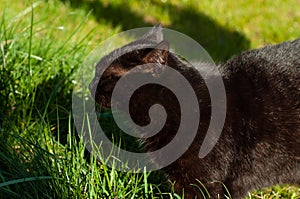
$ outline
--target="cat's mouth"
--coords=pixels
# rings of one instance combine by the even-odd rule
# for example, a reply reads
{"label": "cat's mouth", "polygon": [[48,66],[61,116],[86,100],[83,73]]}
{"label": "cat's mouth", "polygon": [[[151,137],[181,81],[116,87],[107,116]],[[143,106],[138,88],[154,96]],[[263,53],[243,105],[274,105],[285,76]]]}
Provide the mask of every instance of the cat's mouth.
{"label": "cat's mouth", "polygon": [[95,101],[95,102],[101,106],[101,107],[109,109],[111,108],[111,99],[109,95],[107,94],[97,94],[96,92]]}
{"label": "cat's mouth", "polygon": [[106,84],[102,81],[95,78],[90,82],[89,87],[89,89],[92,97],[98,105],[99,105],[104,108],[111,108],[111,93],[108,89],[104,89],[103,85],[105,85]]}

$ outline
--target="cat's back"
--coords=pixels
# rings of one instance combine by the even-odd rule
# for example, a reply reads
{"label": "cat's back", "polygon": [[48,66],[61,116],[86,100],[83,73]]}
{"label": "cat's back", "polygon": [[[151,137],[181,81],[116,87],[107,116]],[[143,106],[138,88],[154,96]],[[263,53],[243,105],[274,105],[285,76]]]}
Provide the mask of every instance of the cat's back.
{"label": "cat's back", "polygon": [[225,82],[228,82],[229,89],[234,88],[245,93],[249,90],[254,95],[256,94],[262,97],[273,96],[270,100],[270,104],[272,100],[279,100],[282,105],[286,103],[298,110],[298,115],[300,115],[300,47],[300,39],[297,40],[285,42],[277,45],[269,45],[259,49],[247,51],[233,58],[223,65],[222,66]]}
{"label": "cat's back", "polygon": [[231,75],[236,73],[240,73],[244,72],[246,74],[252,75],[253,81],[255,78],[254,74],[259,76],[260,78],[259,73],[265,73],[268,77],[273,79],[278,75],[284,75],[284,76],[276,78],[283,79],[285,75],[295,78],[299,85],[300,71],[300,38],[293,41],[289,41],[282,43],[274,45],[268,45],[262,48],[253,50],[246,51],[239,55],[234,57],[224,64],[222,70],[224,70],[226,76]]}
{"label": "cat's back", "polygon": [[257,133],[257,138],[264,134],[266,139],[272,139],[281,137],[286,141],[285,145],[289,145],[296,150],[299,157],[300,157],[300,125],[300,39],[290,41],[275,45],[271,45],[258,49],[247,51],[233,58],[222,66],[225,84],[229,98],[233,105],[230,111],[235,113],[238,112],[250,129]]}

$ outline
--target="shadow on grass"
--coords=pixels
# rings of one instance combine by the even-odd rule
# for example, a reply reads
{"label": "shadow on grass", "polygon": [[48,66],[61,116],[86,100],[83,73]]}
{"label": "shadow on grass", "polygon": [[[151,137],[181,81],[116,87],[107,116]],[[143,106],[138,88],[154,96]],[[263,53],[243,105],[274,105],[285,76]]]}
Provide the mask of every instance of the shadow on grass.
{"label": "shadow on grass", "polygon": [[[170,16],[171,22],[168,28],[181,32],[189,36],[201,44],[205,48],[215,61],[224,61],[231,57],[232,55],[237,54],[244,50],[249,48],[250,42],[243,34],[220,25],[210,17],[200,12],[195,8],[189,5],[183,7],[179,7],[168,2],[164,3],[160,1],[151,1],[153,6],[162,7],[168,14]],[[121,26],[122,30],[127,30],[129,29],[147,26],[152,26],[160,22],[158,19],[152,18],[151,13],[144,13],[143,15],[134,12],[131,8],[130,3],[132,1],[125,1],[121,4],[104,3],[94,0],[60,0],[65,3],[69,3],[72,7],[88,11],[92,10],[93,15],[99,23],[104,22],[112,24],[114,26]]]}

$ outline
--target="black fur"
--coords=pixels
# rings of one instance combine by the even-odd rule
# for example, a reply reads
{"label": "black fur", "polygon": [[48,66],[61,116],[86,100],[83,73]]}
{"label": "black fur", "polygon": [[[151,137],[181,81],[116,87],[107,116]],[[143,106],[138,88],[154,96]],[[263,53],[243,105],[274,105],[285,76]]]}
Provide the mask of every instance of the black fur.
{"label": "black fur", "polygon": [[[212,198],[223,198],[226,193],[222,183],[226,186],[233,198],[238,199],[246,196],[247,192],[256,189],[277,184],[300,184],[300,39],[245,52],[218,66],[224,80],[227,98],[227,111],[225,125],[220,138],[212,151],[204,159],[199,158],[198,153],[210,121],[210,101],[208,91],[199,73],[166,49],[159,49],[154,46],[166,44],[162,37],[161,28],[156,26],[145,37],[117,50],[100,60],[97,66],[95,78],[90,84],[90,88],[97,102],[103,106],[110,107],[110,95],[115,84],[122,75],[135,66],[146,63],[152,63],[165,64],[177,70],[188,79],[194,89],[199,100],[201,115],[200,127],[196,138],[188,150],[176,161],[164,169],[170,180],[175,182],[175,191],[179,193],[184,189],[185,198],[202,197],[201,192],[190,184],[199,184],[196,179],[202,182],[208,190]],[[130,102],[130,110],[132,118],[137,124],[142,125],[149,123],[148,112],[150,106],[156,103],[163,104],[168,114],[167,120],[163,129],[155,136],[145,140],[147,151],[154,151],[166,145],[174,137],[180,121],[180,108],[175,96],[169,90],[157,85],[148,85],[136,90]],[[114,56],[125,50],[129,51],[116,61],[112,61]],[[99,78],[99,72],[104,65],[109,63],[110,67]],[[138,45],[146,47],[141,50],[128,52]],[[154,68],[144,72],[160,73]]]}

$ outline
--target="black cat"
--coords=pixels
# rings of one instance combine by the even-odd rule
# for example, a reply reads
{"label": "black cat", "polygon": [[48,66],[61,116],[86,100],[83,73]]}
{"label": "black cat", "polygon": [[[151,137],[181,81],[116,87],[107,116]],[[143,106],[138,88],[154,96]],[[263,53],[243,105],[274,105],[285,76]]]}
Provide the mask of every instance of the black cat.
{"label": "black cat", "polygon": [[[227,193],[225,186],[233,199],[245,197],[248,191],[277,184],[300,184],[300,39],[245,52],[218,66],[224,82],[227,98],[227,110],[225,123],[221,136],[212,151],[205,157],[201,159],[198,154],[209,124],[211,113],[211,103],[208,91],[202,78],[197,71],[168,50],[168,43],[163,38],[160,26],[156,26],[143,37],[115,51],[101,59],[97,65],[95,77],[90,84],[90,89],[97,103],[105,107],[110,107],[112,91],[117,81],[129,70],[138,65],[149,63],[155,63],[157,68],[150,68],[143,72],[158,75],[163,71],[158,70],[160,64],[168,65],[182,74],[191,84],[197,96],[201,112],[198,134],[192,144],[180,158],[164,169],[169,179],[175,182],[175,191],[180,194],[184,192],[185,198],[203,197],[201,192],[192,184],[199,184],[198,180],[205,186],[209,193],[211,198],[224,198]],[[150,106],[158,103],[163,105],[168,115],[165,125],[161,131],[155,136],[145,139],[147,151],[154,151],[164,146],[170,142],[177,131],[180,120],[180,108],[177,100],[170,90],[156,84],[150,84],[144,86],[136,91],[130,101],[130,111],[132,119],[139,125],[143,126],[149,123],[148,111]],[[122,50],[128,50],[116,60],[111,59]],[[99,74],[103,73],[103,67],[112,62],[100,78]],[[143,49],[133,50],[138,48],[143,47]],[[185,132],[188,137],[189,132]]]}

